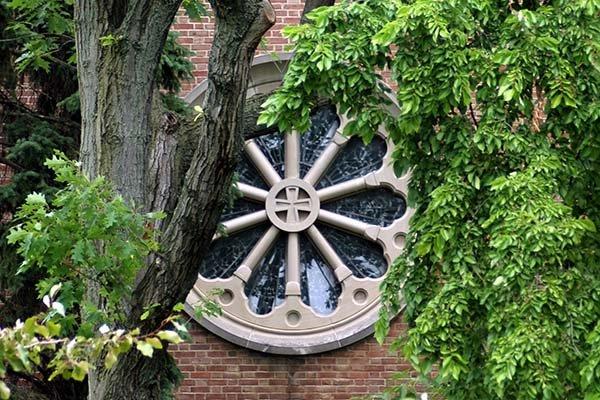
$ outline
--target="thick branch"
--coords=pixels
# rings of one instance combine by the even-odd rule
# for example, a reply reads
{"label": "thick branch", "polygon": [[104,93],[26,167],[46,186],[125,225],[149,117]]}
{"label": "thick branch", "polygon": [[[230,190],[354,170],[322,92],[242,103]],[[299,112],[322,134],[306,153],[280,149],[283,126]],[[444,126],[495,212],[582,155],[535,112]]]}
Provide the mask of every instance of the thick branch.
{"label": "thick branch", "polygon": [[18,164],[11,161],[4,157],[0,156],[0,164],[3,164],[7,165],[15,170],[20,171],[24,170],[24,168]]}
{"label": "thick branch", "polygon": [[[261,37],[275,22],[274,12],[269,2],[264,0],[242,0],[226,2],[213,0],[211,4],[216,18],[216,30],[209,63],[208,86],[203,105],[205,116],[198,134],[199,141],[186,176],[173,216],[165,231],[163,243],[164,256],[157,257],[141,277],[134,293],[131,320],[138,321],[145,305],[157,303],[163,307],[157,312],[155,318],[164,318],[165,313],[169,313],[173,305],[184,300],[196,281],[198,266],[208,250],[231,183],[232,176],[242,143],[243,113],[249,72],[253,56]],[[155,323],[149,318],[149,324]]]}
{"label": "thick branch", "polygon": [[[80,156],[84,172],[91,177],[103,175],[110,179],[122,196],[139,207],[145,206],[148,175],[147,168],[152,137],[151,120],[156,70],[170,26],[182,0],[77,0],[75,5],[76,39],[79,86],[81,102],[82,136]],[[107,371],[100,368],[91,372],[89,376],[89,398],[96,400],[131,399],[158,400],[162,388],[171,378],[168,368],[170,358],[166,352],[158,352],[151,360],[145,360],[133,354],[125,355],[113,369]],[[103,47],[100,39],[109,35],[115,37],[116,43]],[[87,294],[92,301],[97,297],[91,284]],[[139,314],[130,323],[134,326],[139,320]]]}

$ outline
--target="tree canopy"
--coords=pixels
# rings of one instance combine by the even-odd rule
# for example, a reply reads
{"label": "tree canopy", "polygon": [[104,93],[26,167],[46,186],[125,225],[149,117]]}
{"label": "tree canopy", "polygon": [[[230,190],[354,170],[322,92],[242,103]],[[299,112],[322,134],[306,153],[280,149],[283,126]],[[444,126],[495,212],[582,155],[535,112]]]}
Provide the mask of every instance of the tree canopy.
{"label": "tree canopy", "polygon": [[[369,0],[360,2],[345,1],[309,14],[310,24],[286,28],[286,35],[294,41],[294,56],[282,87],[267,101],[260,122],[277,125],[281,130],[307,129],[309,110],[319,97],[331,98],[352,120],[345,130],[369,142],[374,128],[383,123],[396,144],[395,165],[397,173],[411,170],[410,203],[416,207],[404,255],[395,262],[383,286],[384,307],[375,333],[380,340],[387,334],[388,321],[403,307],[411,328],[397,344],[418,371],[431,377],[435,387],[448,399],[531,399],[600,398],[600,278],[598,220],[600,216],[598,189],[600,182],[600,0],[563,1],[422,0],[404,1]],[[380,82],[385,72],[396,88],[395,97],[401,111],[396,115],[386,106],[388,89]]]}

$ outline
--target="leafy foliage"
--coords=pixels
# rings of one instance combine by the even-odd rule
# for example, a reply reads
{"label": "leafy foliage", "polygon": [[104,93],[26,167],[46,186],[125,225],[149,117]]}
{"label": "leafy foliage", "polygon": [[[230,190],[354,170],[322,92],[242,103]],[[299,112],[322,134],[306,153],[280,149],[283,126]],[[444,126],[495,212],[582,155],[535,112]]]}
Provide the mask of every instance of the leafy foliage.
{"label": "leafy foliage", "polygon": [[[384,125],[395,143],[395,167],[398,174],[411,170],[410,202],[416,209],[403,257],[396,260],[382,286],[384,304],[375,334],[380,340],[387,334],[388,322],[405,304],[410,330],[400,341],[407,359],[450,399],[531,399],[600,398],[600,303],[599,236],[595,227],[599,224],[600,144],[600,0],[499,1],[452,0],[368,1],[358,2],[344,1],[333,7],[317,9],[310,16],[311,24],[288,28],[285,33],[295,41],[295,54],[281,89],[267,101],[259,123],[276,124],[281,130],[307,129],[309,111],[318,97],[331,98],[351,119],[345,130],[369,142],[377,126]],[[386,89],[378,80],[386,69],[395,83],[399,115],[389,111]]]}
{"label": "leafy foliage", "polygon": [[3,1],[16,14],[13,21],[6,28],[13,38],[22,48],[16,61],[17,71],[22,72],[40,69],[49,72],[52,63],[63,62],[54,55],[64,47],[69,49],[68,62],[74,64],[74,21],[72,15],[72,11],[74,4],[73,0],[61,1],[21,0]]}
{"label": "leafy foliage", "polygon": [[[120,355],[133,350],[139,351],[144,357],[152,357],[156,349],[163,349],[165,343],[177,344],[183,342],[182,335],[187,334],[187,328],[177,321],[177,316],[167,318],[156,331],[146,334],[140,334],[139,328],[128,332],[122,329],[111,329],[104,324],[94,336],[83,336],[67,337],[60,335],[63,327],[47,315],[29,317],[25,322],[18,321],[15,327],[0,329],[0,379],[4,378],[8,370],[23,373],[33,373],[36,368],[44,364],[53,371],[49,378],[51,380],[57,377],[82,381],[100,360],[104,368],[112,368]],[[0,399],[9,400],[11,392],[6,383],[0,380]],[[171,324],[174,329],[164,329]]]}
{"label": "leafy foliage", "polygon": [[[158,251],[158,246],[152,226],[157,219],[162,217],[161,213],[139,214],[127,204],[101,176],[91,181],[80,172],[76,163],[58,153],[44,164],[56,174],[56,181],[66,186],[55,194],[50,204],[41,193],[30,193],[15,217],[19,224],[12,228],[8,237],[9,242],[18,246],[18,252],[23,258],[19,273],[35,269],[41,270],[46,278],[38,281],[37,292],[49,311],[27,319],[24,323],[17,321],[16,327],[0,329],[0,379],[5,378],[8,371],[33,374],[37,368],[51,369],[50,381],[56,377],[81,381],[102,359],[104,368],[112,368],[120,355],[134,349],[147,357],[152,357],[156,349],[163,349],[165,343],[181,343],[189,336],[185,323],[178,317],[184,306],[180,303],[173,308],[173,314],[161,322],[155,330],[142,333],[139,328],[128,330],[108,326],[124,326],[125,322],[117,307],[130,293],[134,278],[151,251]],[[204,299],[194,307],[197,316],[218,315],[221,310],[212,299]],[[0,399],[7,399],[10,394],[8,386],[0,380]],[[147,308],[140,318],[140,325],[151,316],[157,304]],[[90,287],[97,298],[90,299]]]}
{"label": "leafy foliage", "polygon": [[52,182],[54,173],[44,165],[44,161],[52,156],[53,149],[63,149],[73,155],[75,151],[75,140],[50,124],[31,117],[22,117],[5,126],[7,135],[6,139],[9,143],[13,143],[7,154],[8,159],[22,168],[16,169],[10,183],[0,186],[0,213],[10,212],[23,203],[28,194],[35,191],[51,196],[56,192],[57,188]]}
{"label": "leafy foliage", "polygon": [[180,34],[171,30],[167,37],[161,58],[158,68],[158,78],[161,88],[164,92],[161,93],[162,102],[166,109],[182,114],[187,115],[191,114],[189,107],[177,94],[181,88],[181,82],[192,79],[193,64],[189,59],[194,53],[187,48],[179,44],[177,40]]}
{"label": "leafy foliage", "polygon": [[[4,33],[12,43],[17,57],[14,64],[18,73],[29,75],[33,83],[43,84],[48,80],[53,81],[53,76],[66,70],[72,83],[76,83],[75,69],[76,59],[74,34],[75,30],[73,17],[74,1],[2,0],[2,5],[14,13],[14,18],[8,23]],[[174,111],[186,112],[183,102],[176,102],[177,97],[172,94],[180,90],[182,81],[192,78],[193,65],[188,59],[193,53],[177,42],[178,33],[170,31],[167,38],[157,73],[157,85],[164,90],[164,104]],[[192,19],[206,15],[206,8],[197,0],[185,0],[185,8]],[[60,101],[69,112],[78,111],[79,96],[73,91],[58,99],[53,106]],[[103,46],[112,46],[124,38],[110,34],[101,38],[99,43]]]}
{"label": "leafy foliage", "polygon": [[204,5],[200,0],[183,0],[182,5],[190,19],[195,20],[199,20],[203,17],[208,15],[208,11]]}
{"label": "leafy foliage", "polygon": [[[19,224],[13,228],[8,236],[8,243],[18,245],[18,253],[24,258],[18,273],[34,269],[41,269],[47,277],[37,284],[39,298],[48,294],[52,287],[58,284],[63,285],[59,301],[64,310],[54,310],[61,315],[67,310],[72,312],[74,307],[82,307],[84,324],[79,327],[79,334],[89,334],[93,326],[102,323],[119,321],[122,316],[117,313],[118,305],[131,291],[131,286],[137,272],[142,266],[149,253],[159,248],[150,226],[162,215],[156,214],[140,215],[129,207],[121,197],[116,195],[111,185],[102,178],[97,178],[91,181],[78,171],[76,164],[59,153],[44,164],[56,173],[56,181],[66,185],[49,204],[44,195],[37,193],[28,195],[24,204],[16,215]],[[104,306],[101,310],[85,300],[85,290],[90,281],[99,286],[100,301]],[[66,323],[74,326],[76,318],[72,315]]]}
{"label": "leafy foliage", "polygon": [[[52,149],[62,149],[70,155],[74,155],[76,151],[74,138],[70,134],[70,130],[62,131],[52,124],[27,116],[22,116],[5,125],[6,139],[10,143],[14,143],[7,153],[7,159],[19,166],[14,172],[10,182],[0,186],[0,215],[7,213],[13,213],[25,200],[28,194],[35,191],[48,197],[52,197],[61,185],[55,182],[53,172],[44,165],[44,160],[52,156]],[[9,224],[0,224],[0,290],[14,290],[22,286],[31,274],[16,274],[20,261],[12,246],[8,246],[6,239],[8,232]]]}

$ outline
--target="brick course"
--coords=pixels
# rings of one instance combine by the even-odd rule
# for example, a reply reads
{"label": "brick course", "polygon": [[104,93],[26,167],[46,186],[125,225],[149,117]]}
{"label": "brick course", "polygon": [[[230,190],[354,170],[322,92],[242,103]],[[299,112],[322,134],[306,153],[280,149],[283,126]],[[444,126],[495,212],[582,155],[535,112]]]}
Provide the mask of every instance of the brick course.
{"label": "brick course", "polygon": [[[194,323],[191,331],[192,341],[173,347],[172,352],[185,376],[177,394],[177,399],[182,400],[328,400],[347,399],[378,393],[396,382],[392,376],[395,372],[404,371],[410,374],[411,369],[408,363],[389,351],[389,340],[382,347],[371,337],[344,348],[320,354],[305,356],[285,356],[266,354],[241,348],[214,335]],[[400,317],[394,322],[390,337],[396,337],[407,327]]]}

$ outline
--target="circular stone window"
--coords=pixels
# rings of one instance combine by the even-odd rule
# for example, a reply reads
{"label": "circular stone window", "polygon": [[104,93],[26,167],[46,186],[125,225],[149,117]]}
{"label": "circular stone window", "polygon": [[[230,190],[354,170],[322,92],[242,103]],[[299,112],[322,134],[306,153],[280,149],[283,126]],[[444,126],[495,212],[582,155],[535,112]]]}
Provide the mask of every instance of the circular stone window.
{"label": "circular stone window", "polygon": [[[368,146],[358,138],[348,138],[342,135],[346,120],[332,107],[320,107],[311,116],[311,129],[305,133],[271,134],[247,141],[237,170],[239,197],[222,215],[223,228],[215,237],[210,250],[199,269],[199,279],[186,301],[191,304],[219,289],[218,301],[223,311],[222,316],[202,318],[199,322],[213,332],[244,347],[278,354],[308,354],[339,348],[369,335],[377,316],[379,301],[379,286],[391,262],[401,253],[411,213],[406,204],[408,176],[395,177],[391,163],[392,143],[379,131]],[[262,84],[272,90],[273,79],[263,79]],[[250,88],[260,92],[260,83]]]}

